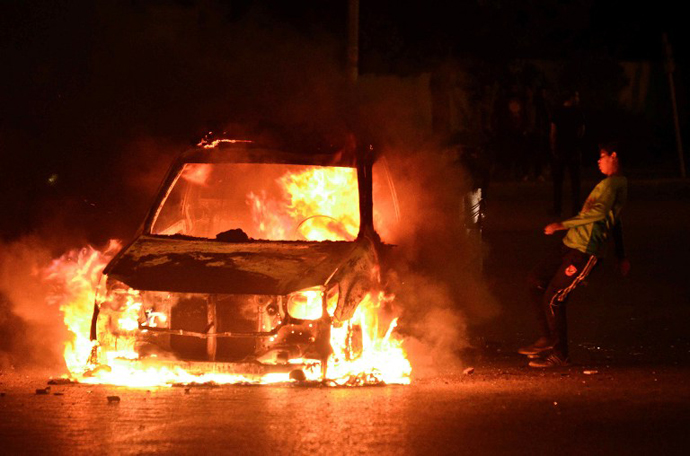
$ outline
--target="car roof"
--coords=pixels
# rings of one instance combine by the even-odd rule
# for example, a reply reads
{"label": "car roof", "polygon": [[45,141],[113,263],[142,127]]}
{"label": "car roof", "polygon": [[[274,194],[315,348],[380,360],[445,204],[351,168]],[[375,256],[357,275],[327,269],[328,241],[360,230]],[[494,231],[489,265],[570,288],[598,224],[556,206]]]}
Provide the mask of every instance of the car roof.
{"label": "car roof", "polygon": [[278,164],[294,164],[343,167],[356,167],[356,160],[355,147],[345,146],[337,149],[333,148],[301,148],[297,145],[282,145],[278,147],[262,144],[251,140],[233,139],[218,139],[211,141],[202,141],[194,147],[186,150],[178,157],[178,163],[255,163]]}

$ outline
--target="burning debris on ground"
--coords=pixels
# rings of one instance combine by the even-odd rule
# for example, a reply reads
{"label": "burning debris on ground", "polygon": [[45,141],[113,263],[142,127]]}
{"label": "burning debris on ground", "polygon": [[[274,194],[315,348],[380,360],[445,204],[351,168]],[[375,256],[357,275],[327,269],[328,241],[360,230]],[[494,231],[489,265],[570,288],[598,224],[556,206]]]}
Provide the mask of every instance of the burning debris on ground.
{"label": "burning debris on ground", "polygon": [[66,385],[78,383],[73,379],[71,378],[59,378],[57,379],[51,379],[48,381],[48,385]]}

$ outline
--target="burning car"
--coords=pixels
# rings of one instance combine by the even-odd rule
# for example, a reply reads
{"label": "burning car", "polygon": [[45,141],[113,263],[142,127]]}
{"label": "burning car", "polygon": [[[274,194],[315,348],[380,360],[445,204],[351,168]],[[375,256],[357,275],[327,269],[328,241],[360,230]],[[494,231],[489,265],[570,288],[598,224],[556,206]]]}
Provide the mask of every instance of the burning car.
{"label": "burning car", "polygon": [[368,341],[363,318],[353,318],[362,303],[380,299],[381,259],[391,247],[383,243],[374,229],[372,194],[372,147],[347,146],[333,152],[317,153],[265,146],[252,141],[223,139],[204,141],[181,154],[172,165],[137,236],[105,266],[91,321],[92,365],[112,364],[112,356],[138,363],[149,360],[179,366],[192,373],[213,372],[262,376],[279,372],[297,378],[327,377],[334,363],[357,360]]}

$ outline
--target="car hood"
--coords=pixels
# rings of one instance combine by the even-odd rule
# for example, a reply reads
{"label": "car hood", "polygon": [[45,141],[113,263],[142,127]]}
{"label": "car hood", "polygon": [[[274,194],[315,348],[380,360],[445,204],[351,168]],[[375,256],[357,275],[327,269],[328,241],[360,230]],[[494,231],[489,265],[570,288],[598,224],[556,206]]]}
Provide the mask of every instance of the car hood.
{"label": "car hood", "polygon": [[123,282],[134,289],[191,293],[262,294],[283,295],[302,289],[324,284],[334,272],[351,254],[356,246],[357,242],[331,241],[320,242],[254,241],[239,243],[231,243],[209,240],[142,235],[124,249],[109,263],[104,272],[109,277]]}

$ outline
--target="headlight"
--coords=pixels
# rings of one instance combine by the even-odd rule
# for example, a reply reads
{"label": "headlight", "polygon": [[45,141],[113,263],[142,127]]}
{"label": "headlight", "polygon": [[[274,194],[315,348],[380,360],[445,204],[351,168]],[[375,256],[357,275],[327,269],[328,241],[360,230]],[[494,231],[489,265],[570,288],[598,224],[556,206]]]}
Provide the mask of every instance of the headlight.
{"label": "headlight", "polygon": [[321,318],[323,311],[323,300],[324,288],[319,286],[303,290],[293,293],[288,296],[287,311],[290,316],[297,319],[309,320],[313,320]]}

